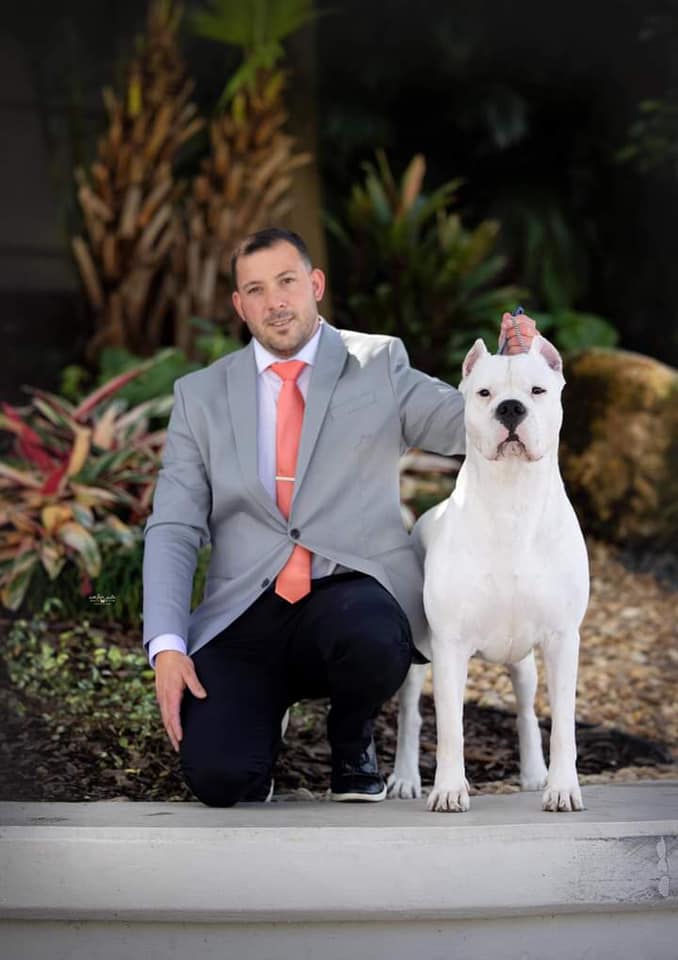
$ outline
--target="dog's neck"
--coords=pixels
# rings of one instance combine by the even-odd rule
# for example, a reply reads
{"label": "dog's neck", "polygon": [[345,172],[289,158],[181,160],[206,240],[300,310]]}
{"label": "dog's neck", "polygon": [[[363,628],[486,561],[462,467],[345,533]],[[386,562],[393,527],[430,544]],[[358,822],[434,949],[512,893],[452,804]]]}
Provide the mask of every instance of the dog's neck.
{"label": "dog's neck", "polygon": [[550,450],[538,461],[527,462],[516,458],[507,458],[491,462],[470,446],[465,461],[459,473],[453,497],[457,506],[465,511],[472,511],[477,522],[483,523],[488,531],[507,526],[519,528],[521,538],[529,538],[530,532],[538,529],[545,511],[549,510],[555,499],[565,495],[558,466],[557,449]]}

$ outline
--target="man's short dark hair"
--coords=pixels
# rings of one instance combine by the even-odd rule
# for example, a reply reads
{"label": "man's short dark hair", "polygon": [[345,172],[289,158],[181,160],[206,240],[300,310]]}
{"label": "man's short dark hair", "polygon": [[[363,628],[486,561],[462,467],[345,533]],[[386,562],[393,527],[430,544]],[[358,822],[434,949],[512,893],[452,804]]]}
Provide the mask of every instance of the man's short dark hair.
{"label": "man's short dark hair", "polygon": [[260,230],[245,237],[232,253],[230,264],[231,274],[234,288],[237,288],[237,262],[240,257],[249,255],[263,249],[268,249],[282,242],[286,242],[292,245],[297,249],[308,268],[312,269],[312,262],[310,254],[305,242],[300,235],[292,231],[275,227]]}

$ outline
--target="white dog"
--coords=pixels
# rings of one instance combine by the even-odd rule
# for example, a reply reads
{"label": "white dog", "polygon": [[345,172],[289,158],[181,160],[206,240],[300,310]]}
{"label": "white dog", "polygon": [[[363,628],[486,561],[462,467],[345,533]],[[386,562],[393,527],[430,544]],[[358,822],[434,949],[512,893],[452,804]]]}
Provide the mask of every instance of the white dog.
{"label": "white dog", "polygon": [[[583,809],[576,768],[575,702],[580,623],[588,605],[588,563],[584,540],[573,509],[564,490],[557,459],[562,412],[560,397],[564,382],[560,355],[548,341],[537,335],[528,353],[511,356],[492,356],[479,338],[464,360],[461,390],[464,395],[467,453],[452,496],[420,518],[413,533],[425,555],[424,603],[431,637],[415,638],[418,647],[431,656],[437,731],[437,765],[434,785],[428,799],[429,811],[467,811],[470,805],[463,758],[463,703],[469,658],[476,652],[488,660],[508,663],[517,703],[521,785],[524,790],[543,789],[543,809],[553,812]],[[426,667],[413,666],[401,690],[396,761],[389,783],[390,796],[417,797],[421,795],[418,765],[420,718],[418,705]],[[542,644],[552,716],[549,770],[545,765],[534,705],[537,680],[533,648]]]}

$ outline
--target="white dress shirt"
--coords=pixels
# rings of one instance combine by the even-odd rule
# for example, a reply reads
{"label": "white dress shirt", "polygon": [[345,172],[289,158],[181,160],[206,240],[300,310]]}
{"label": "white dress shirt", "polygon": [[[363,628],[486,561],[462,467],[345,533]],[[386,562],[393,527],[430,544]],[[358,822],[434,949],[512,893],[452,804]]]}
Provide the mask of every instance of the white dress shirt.
{"label": "white dress shirt", "polygon": [[[257,372],[257,427],[258,473],[260,481],[273,500],[276,501],[276,430],[277,404],[283,380],[270,368],[271,364],[281,362],[281,358],[267,351],[256,339],[253,343]],[[312,367],[315,361],[323,320],[322,317],[316,333],[295,356],[284,359],[302,361],[307,365],[302,371],[296,381],[302,396],[306,399]],[[150,663],[153,668],[156,655],[163,650],[175,650],[186,654],[186,640],[175,634],[160,634],[150,641],[148,649]],[[335,562],[313,554],[311,577],[316,578],[330,575],[336,567]]]}

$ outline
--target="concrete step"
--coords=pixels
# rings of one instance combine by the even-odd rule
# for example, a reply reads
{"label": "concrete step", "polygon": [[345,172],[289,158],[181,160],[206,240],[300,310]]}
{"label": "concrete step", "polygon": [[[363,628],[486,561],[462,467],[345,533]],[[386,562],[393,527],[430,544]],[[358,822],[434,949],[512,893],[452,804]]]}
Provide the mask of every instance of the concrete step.
{"label": "concrete step", "polygon": [[231,958],[235,960],[317,957],[329,960],[411,957],[413,950],[425,950],[428,958],[536,958],[637,958],[659,960],[678,958],[678,781],[586,787],[584,811],[574,814],[543,814],[537,793],[475,797],[467,814],[429,814],[423,801],[389,801],[379,804],[335,804],[327,802],[283,802],[216,809],[193,803],[1,803],[0,809],[0,956],[5,960],[132,957]]}

